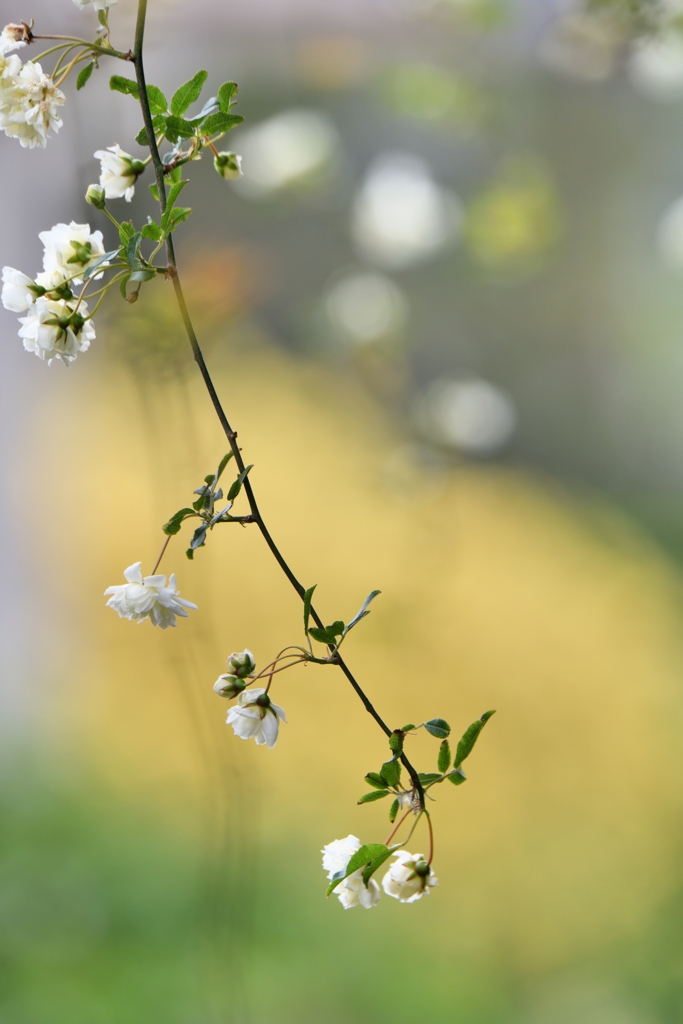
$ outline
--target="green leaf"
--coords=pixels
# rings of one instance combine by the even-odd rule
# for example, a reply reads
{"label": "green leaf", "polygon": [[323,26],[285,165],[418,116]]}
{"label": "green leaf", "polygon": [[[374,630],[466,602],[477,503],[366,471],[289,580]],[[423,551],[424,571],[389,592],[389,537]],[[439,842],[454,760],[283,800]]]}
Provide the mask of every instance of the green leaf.
{"label": "green leaf", "polygon": [[154,183],[149,185],[150,192],[154,198],[158,203],[159,199],[158,189],[156,183]]}
{"label": "green leaf", "polygon": [[418,773],[418,777],[423,785],[428,785],[442,779],[442,775],[439,773]]}
{"label": "green leaf", "polygon": [[388,848],[383,844],[367,844],[362,846],[352,857],[349,861],[344,874],[340,873],[338,877],[333,878],[328,887],[326,895],[329,896],[341,881],[361,868],[363,868],[384,853]]}
{"label": "green leaf", "polygon": [[206,533],[208,529],[208,523],[202,523],[196,529],[194,533],[188,550],[193,552],[199,547],[204,546],[206,539]]}
{"label": "green leaf", "polygon": [[395,755],[397,755],[401,753],[403,749],[403,735],[401,730],[394,730],[389,737],[389,744],[390,748]]}
{"label": "green leaf", "polygon": [[488,720],[496,711],[490,711],[483,714],[482,717],[470,725],[461,738],[457,747],[454,765],[455,768],[459,768],[460,764],[469,756],[473,749],[480,733]]}
{"label": "green leaf", "polygon": [[436,718],[425,723],[426,730],[433,736],[440,739],[448,738],[451,730],[449,725],[444,719]]}
{"label": "green leaf", "polygon": [[146,88],[150,109],[152,114],[159,113],[165,113],[168,108],[168,102],[162,91],[155,86],[147,84]]}
{"label": "green leaf", "polygon": [[399,803],[398,799],[395,799],[391,806],[389,814],[389,818],[392,823],[395,821],[398,811],[399,807]]}
{"label": "green leaf", "polygon": [[405,733],[415,729],[416,727],[414,724],[410,723],[411,724],[404,725],[401,730],[401,731]]}
{"label": "green leaf", "polygon": [[454,771],[447,775],[446,778],[456,786],[462,784],[467,778],[465,774],[460,767]]}
{"label": "green leaf", "polygon": [[365,775],[365,781],[371,786],[377,789],[387,789],[387,784],[378,773],[370,772]]}
{"label": "green leaf", "polygon": [[373,873],[392,855],[394,851],[387,848],[384,852],[372,860],[366,867],[363,872],[363,881],[366,887]]}
{"label": "green leaf", "polygon": [[156,277],[156,270],[144,268],[142,269],[137,269],[132,272],[130,276],[130,281],[148,282]]}
{"label": "green leaf", "polygon": [[393,760],[385,762],[382,766],[379,774],[388,786],[396,786],[400,783],[401,767],[400,761],[391,759]]}
{"label": "green leaf", "polygon": [[106,9],[100,9],[97,13],[99,23],[105,28],[109,27],[108,26],[107,17],[107,13],[108,13]]}
{"label": "green leaf", "polygon": [[194,75],[192,79],[180,86],[173,96],[171,102],[171,110],[173,115],[180,115],[184,114],[188,107],[198,99],[208,75],[208,71],[201,70]]}
{"label": "green leaf", "polygon": [[192,137],[195,132],[195,126],[189,121],[175,115],[170,115],[165,120],[165,135],[170,142],[176,143],[180,137],[186,139]]}
{"label": "green leaf", "polygon": [[196,515],[192,508],[183,508],[174,514],[162,528],[163,532],[167,535],[171,536],[177,534],[180,530],[184,519]]}
{"label": "green leaf", "polygon": [[142,237],[156,241],[160,240],[163,234],[161,226],[154,221],[149,215],[148,218],[148,223],[144,225],[141,232]]}
{"label": "green leaf", "polygon": [[334,636],[339,636],[343,634],[344,630],[344,623],[340,620],[336,620],[335,622],[325,628]]}
{"label": "green leaf", "polygon": [[231,107],[236,101],[235,97],[237,96],[238,88],[237,84],[233,82],[226,82],[218,89],[217,99],[220,109],[224,113],[229,113]]}
{"label": "green leaf", "polygon": [[139,94],[137,82],[119,75],[115,75],[110,77],[110,90],[131,95],[135,98],[139,100]]}
{"label": "green leaf", "polygon": [[126,248],[125,258],[131,268],[138,263],[138,250],[140,241],[142,236],[141,233],[136,231],[129,239]]}
{"label": "green leaf", "polygon": [[135,229],[133,223],[129,221],[123,222],[119,225],[119,234],[122,245],[127,246],[131,238],[135,233]]}
{"label": "green leaf", "polygon": [[373,590],[364,601],[363,604],[358,612],[347,625],[344,632],[344,636],[363,618],[369,614],[368,605],[382,592],[378,590]]}
{"label": "green leaf", "polygon": [[84,282],[90,279],[95,274],[102,269],[101,265],[105,262],[110,260],[117,256],[120,251],[117,249],[104,254],[98,258],[95,262],[88,267],[83,276]]}
{"label": "green leaf", "polygon": [[[166,119],[161,115],[155,115],[152,119],[152,123],[155,134],[159,134],[160,132],[164,132]],[[146,127],[145,129],[144,125],[136,137],[136,141],[139,145],[149,147],[149,142],[147,136]]]}
{"label": "green leaf", "polygon": [[440,745],[437,761],[437,765],[440,772],[444,773],[449,769],[451,760],[451,753],[449,744],[447,739],[444,739]]}
{"label": "green leaf", "polygon": [[169,214],[173,208],[179,196],[183,189],[188,183],[187,179],[174,183],[171,187],[167,197],[165,215]]}
{"label": "green leaf", "polygon": [[304,630],[306,636],[309,634],[309,621],[313,594],[318,584],[316,584],[306,590],[304,595],[303,608]]}
{"label": "green leaf", "polygon": [[363,804],[375,801],[389,795],[391,793],[387,788],[382,790],[373,790],[365,794],[359,799],[358,804]]}
{"label": "green leaf", "polygon": [[126,287],[129,280],[130,275],[126,275],[121,281],[119,285],[119,289],[121,294],[124,299],[128,298],[127,297]]}
{"label": "green leaf", "polygon": [[76,87],[77,91],[82,89],[86,84],[91,76],[95,65],[93,61],[82,68],[78,75],[76,82]]}
{"label": "green leaf", "polygon": [[336,635],[329,632],[326,628],[310,627],[307,633],[319,642],[331,646],[336,645]]}
{"label": "green leaf", "polygon": [[224,133],[244,121],[243,116],[226,113],[221,111],[210,115],[201,123],[201,129],[202,133],[209,135],[217,133]]}
{"label": "green leaf", "polygon": [[217,469],[216,473],[214,477],[214,485],[218,482],[222,474],[228,463],[233,457],[234,452],[230,451],[223,457]]}
{"label": "green leaf", "polygon": [[192,212],[192,208],[175,207],[170,213],[166,221],[166,234],[170,234],[183,222],[188,219]]}
{"label": "green leaf", "polygon": [[233,483],[230,488],[227,495],[227,500],[232,501],[237,497],[246,478],[251,468],[253,468],[253,463],[244,469]]}

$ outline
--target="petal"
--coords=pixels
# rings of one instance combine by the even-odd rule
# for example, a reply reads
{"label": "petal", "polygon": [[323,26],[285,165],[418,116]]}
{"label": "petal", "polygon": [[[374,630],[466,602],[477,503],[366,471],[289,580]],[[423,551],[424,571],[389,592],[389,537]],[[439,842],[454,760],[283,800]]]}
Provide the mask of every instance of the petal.
{"label": "petal", "polygon": [[276,715],[271,713],[269,709],[262,721],[262,729],[264,738],[268,745],[269,749],[273,748],[277,742],[279,723]]}
{"label": "petal", "polygon": [[143,580],[141,570],[141,562],[137,562],[127,568],[124,572],[125,579],[130,583],[135,583],[142,584]]}

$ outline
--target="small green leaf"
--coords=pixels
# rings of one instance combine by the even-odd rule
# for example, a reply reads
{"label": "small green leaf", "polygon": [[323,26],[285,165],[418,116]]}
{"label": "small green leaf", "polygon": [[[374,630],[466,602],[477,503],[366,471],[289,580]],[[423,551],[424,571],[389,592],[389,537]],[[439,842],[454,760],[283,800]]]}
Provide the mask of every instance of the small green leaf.
{"label": "small green leaf", "polygon": [[408,732],[415,729],[416,727],[414,724],[410,723],[411,724],[404,725],[401,730],[404,733]]}
{"label": "small green leaf", "polygon": [[210,135],[217,133],[224,133],[244,121],[243,116],[226,113],[221,111],[209,115],[201,124],[201,130],[203,134]]}
{"label": "small green leaf", "polygon": [[400,761],[393,759],[383,764],[380,770],[380,775],[388,786],[396,786],[400,783],[401,767]]}
{"label": "small green leaf", "polygon": [[208,71],[201,70],[194,75],[192,79],[180,86],[173,96],[171,102],[171,110],[173,115],[180,115],[184,114],[188,107],[198,99],[204,85],[208,76]]}
{"label": "small green leaf", "polygon": [[232,501],[237,497],[246,478],[251,468],[253,468],[253,464],[251,464],[242,471],[233,483],[230,488],[227,495],[227,500]]}
{"label": "small green leaf", "polygon": [[429,785],[437,781],[442,779],[442,775],[439,773],[418,773],[418,777],[423,785]]}
{"label": "small green leaf", "polygon": [[[165,129],[165,117],[161,115],[155,115],[152,120],[153,127],[155,134],[163,133]],[[136,137],[136,141],[139,145],[148,147],[149,143],[144,125]]]}
{"label": "small green leaf", "polygon": [[363,604],[358,612],[347,625],[344,632],[344,636],[363,618],[369,614],[368,605],[382,592],[378,590],[373,590],[364,601]]}
{"label": "small green leaf", "polygon": [[93,61],[81,69],[76,80],[76,87],[77,91],[81,90],[86,84],[91,76],[95,65]]}
{"label": "small green leaf", "polygon": [[316,584],[306,590],[304,596],[303,607],[304,629],[305,636],[307,636],[309,632],[309,621],[313,594],[318,584]]}
{"label": "small green leaf", "polygon": [[362,878],[366,887],[372,875],[393,853],[394,851],[387,848],[384,852],[372,860],[364,869]]}
{"label": "small green leaf", "polygon": [[126,246],[135,233],[135,229],[133,223],[129,221],[123,222],[119,225],[119,233],[121,242],[123,246]]}
{"label": "small green leaf", "polygon": [[399,803],[398,799],[395,799],[391,806],[389,813],[389,818],[392,823],[395,821],[398,811],[399,807]]}
{"label": "small green leaf", "polygon": [[365,794],[359,799],[358,804],[363,804],[375,801],[389,795],[390,792],[387,788],[382,790],[373,790]]}
{"label": "small green leaf", "polygon": [[192,214],[192,208],[176,207],[170,212],[166,221],[166,234],[170,234],[176,229],[178,225],[184,222]]}
{"label": "small green leaf", "polygon": [[485,724],[496,711],[491,711],[485,713],[476,721],[470,725],[461,738],[458,744],[455,758],[454,767],[458,768],[463,761],[469,756]]}
{"label": "small green leaf", "polygon": [[449,725],[444,719],[436,718],[425,723],[426,730],[433,736],[440,739],[448,738],[451,730]]}
{"label": "small green leaf", "polygon": [[165,121],[165,135],[170,142],[176,143],[180,137],[184,139],[191,138],[195,133],[195,126],[189,121],[175,115],[169,115]]}
{"label": "small green leaf", "polygon": [[165,214],[169,214],[183,189],[188,183],[187,179],[174,183],[170,189],[167,198]]}
{"label": "small green leaf", "polygon": [[356,871],[370,863],[385,852],[388,848],[383,844],[367,844],[362,846],[352,857],[348,863],[345,872],[332,880],[328,887],[326,895],[329,896],[341,881]]}
{"label": "small green leaf", "polygon": [[161,113],[165,113],[168,108],[168,103],[166,98],[161,90],[155,86],[147,84],[146,88],[150,109],[152,114]]}
{"label": "small green leaf", "polygon": [[119,250],[114,250],[100,256],[95,262],[88,267],[83,276],[84,282],[90,279],[95,274],[102,270],[102,264],[114,258],[119,254]]}
{"label": "small green leaf", "polygon": [[226,82],[218,89],[217,99],[220,109],[224,113],[229,113],[231,107],[236,101],[236,97],[238,90],[237,84],[233,82]]}
{"label": "small green leaf", "polygon": [[149,185],[150,191],[153,197],[158,203],[159,197],[157,185],[154,183]]}
{"label": "small green leaf", "polygon": [[135,232],[129,239],[126,248],[125,258],[131,268],[138,263],[138,250],[141,238],[142,237],[141,232]]}
{"label": "small green leaf", "polygon": [[108,26],[107,17],[107,9],[100,9],[97,13],[99,23],[105,28],[109,27]]}
{"label": "small green leaf", "polygon": [[161,226],[156,223],[152,218],[148,216],[148,223],[144,225],[141,232],[142,237],[156,241],[160,240],[163,234]]}
{"label": "small green leaf", "polygon": [[337,620],[330,625],[326,627],[327,631],[336,637],[342,635],[344,631],[344,624],[342,620]]}
{"label": "small green leaf", "polygon": [[119,289],[121,294],[124,299],[128,298],[127,297],[126,287],[129,280],[130,275],[126,275],[121,281],[119,285]]}
{"label": "small green leaf", "polygon": [[387,784],[378,773],[370,772],[365,775],[365,781],[371,786],[377,789],[387,789]]}
{"label": "small green leaf", "polygon": [[228,463],[233,457],[234,453],[230,451],[223,457],[217,469],[214,479],[215,483],[217,483],[221,476]]}
{"label": "small green leaf", "polygon": [[130,278],[131,281],[142,282],[150,281],[156,277],[156,271],[152,269],[136,269],[131,273]]}
{"label": "small green leaf", "polygon": [[465,774],[461,768],[459,768],[447,775],[446,778],[456,786],[462,784],[467,778]]}
{"label": "small green leaf", "polygon": [[441,773],[445,773],[449,769],[451,760],[451,752],[448,740],[444,739],[440,744],[437,762],[438,769]]}
{"label": "small green leaf", "polygon": [[329,632],[326,628],[310,627],[308,631],[309,635],[319,642],[331,646],[336,646],[336,635]]}
{"label": "small green leaf", "polygon": [[395,755],[397,755],[401,753],[403,749],[403,734],[401,730],[394,730],[389,737],[389,744],[390,748]]}
{"label": "small green leaf", "polygon": [[180,530],[184,519],[196,515],[192,508],[183,508],[174,514],[162,528],[163,532],[170,536],[177,534]]}
{"label": "small green leaf", "polygon": [[137,82],[119,75],[115,75],[110,77],[110,90],[131,95],[138,100],[139,94]]}

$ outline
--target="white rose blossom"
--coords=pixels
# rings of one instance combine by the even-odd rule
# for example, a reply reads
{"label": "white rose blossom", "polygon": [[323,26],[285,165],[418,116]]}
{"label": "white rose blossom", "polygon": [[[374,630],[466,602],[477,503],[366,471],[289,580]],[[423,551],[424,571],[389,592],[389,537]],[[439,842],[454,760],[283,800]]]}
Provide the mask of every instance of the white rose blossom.
{"label": "white rose blossom", "polygon": [[[345,909],[351,909],[359,905],[367,909],[375,906],[380,898],[380,888],[374,879],[370,879],[366,887],[362,878],[364,867],[360,869],[341,881],[333,891]],[[360,840],[352,834],[344,839],[334,841],[323,848],[323,870],[329,872],[327,876],[330,881],[337,875],[346,871],[348,864],[352,857],[361,847]]]}
{"label": "white rose blossom", "polygon": [[22,147],[33,148],[37,146],[46,147],[48,131],[58,132],[63,123],[56,110],[65,103],[65,96],[56,86],[50,75],[43,73],[40,64],[29,62],[22,65],[16,55],[2,59],[6,69],[13,58],[21,65],[18,71],[10,70],[6,76],[3,72],[2,89],[0,93],[0,126],[7,136],[18,138]]}
{"label": "white rose blossom", "polygon": [[126,201],[130,202],[134,194],[136,181],[139,173],[144,169],[144,164],[125,152],[118,143],[105,150],[97,150],[93,156],[101,161],[100,184],[104,190],[105,199],[109,199],[125,197]]}
{"label": "white rose blossom", "polygon": [[79,9],[83,10],[92,3],[93,9],[97,11],[104,10],[118,2],[118,0],[72,0]]}
{"label": "white rose blossom", "polygon": [[3,306],[7,309],[14,312],[22,312],[26,310],[35,302],[37,294],[33,289],[37,283],[20,271],[6,265],[2,271],[2,291],[1,298]]}
{"label": "white rose blossom", "polygon": [[20,58],[16,55],[6,56],[0,51],[0,129],[6,129],[15,94],[15,80],[22,66]]}
{"label": "white rose blossom", "polygon": [[107,605],[118,613],[119,617],[141,622],[149,618],[154,626],[159,626],[163,629],[176,626],[176,616],[188,617],[188,609],[197,610],[197,605],[179,597],[175,575],[171,574],[167,586],[166,575],[154,575],[143,578],[140,561],[126,568],[124,574],[127,584],[108,587],[104,592],[104,596],[111,595]]}
{"label": "white rose blossom", "polygon": [[[48,231],[39,233],[39,237],[45,248],[43,261],[44,271],[49,274],[57,272],[77,285],[82,283],[82,273],[104,253],[103,238],[101,231],[90,232],[89,224],[77,224],[73,221],[68,225],[60,222]],[[98,279],[103,275],[99,273],[94,277]]]}
{"label": "white rose blossom", "polygon": [[[284,709],[269,700],[263,688],[253,688],[240,693],[237,706],[232,707],[227,714],[227,724],[232,725],[235,735],[243,739],[254,739],[257,745],[267,744],[270,750],[275,746],[278,736],[279,718],[286,722]],[[263,701],[264,695],[269,703]],[[260,697],[262,702],[258,703]]]}
{"label": "white rose blossom", "polygon": [[399,850],[394,854],[395,860],[381,882],[386,894],[398,899],[403,903],[413,903],[429,893],[429,888],[438,884],[438,880],[433,873],[421,854],[412,854],[403,850]]}
{"label": "white rose blossom", "polygon": [[65,300],[54,300],[42,295],[28,307],[27,316],[18,318],[22,326],[19,333],[26,351],[32,352],[50,365],[54,358],[60,358],[67,366],[82,352],[86,351],[95,337],[95,330],[91,321],[87,319],[88,313],[87,304],[81,302],[76,313]]}
{"label": "white rose blossom", "polygon": [[27,45],[27,41],[25,37],[25,31],[23,25],[7,24],[0,35],[0,55],[4,55],[13,50]]}

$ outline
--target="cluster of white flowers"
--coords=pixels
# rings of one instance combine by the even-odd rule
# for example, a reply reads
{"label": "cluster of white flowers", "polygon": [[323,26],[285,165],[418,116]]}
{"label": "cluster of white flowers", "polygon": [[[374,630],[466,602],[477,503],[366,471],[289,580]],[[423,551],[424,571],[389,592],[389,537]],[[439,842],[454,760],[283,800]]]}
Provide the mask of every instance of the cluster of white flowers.
{"label": "cluster of white flowers", "polygon": [[119,617],[141,622],[149,618],[154,626],[159,626],[163,629],[176,626],[176,616],[188,617],[187,609],[198,610],[196,605],[179,597],[175,575],[171,575],[167,585],[166,575],[154,575],[143,578],[140,561],[126,568],[124,574],[127,584],[108,587],[103,595],[112,595],[106,605],[117,611]]}
{"label": "cluster of white flowers", "polygon": [[218,695],[230,699],[238,697],[238,703],[228,711],[226,723],[232,725],[235,735],[243,739],[254,739],[257,745],[267,745],[271,750],[277,742],[280,718],[286,722],[285,711],[272,701],[264,688],[246,689],[246,680],[253,676],[256,667],[253,654],[248,648],[243,651],[231,654],[227,660],[229,672],[220,676],[212,687]]}
{"label": "cluster of white flowers", "polygon": [[[439,883],[422,854],[412,854],[403,850],[397,850],[393,855],[395,859],[382,881],[382,886],[386,894],[404,903],[413,903],[429,893],[429,889]],[[371,877],[366,885],[363,881],[363,866],[347,877],[342,879],[333,891],[338,897],[345,910],[359,905],[369,909],[377,904],[380,897],[379,884]],[[352,857],[361,847],[360,840],[352,834],[344,839],[334,841],[323,848],[323,867],[330,881],[345,872]]]}
{"label": "cluster of white flowers", "polygon": [[19,334],[27,351],[32,352],[49,364],[57,357],[67,365],[88,348],[95,337],[95,331],[86,302],[77,298],[71,288],[82,284],[84,271],[104,254],[102,233],[98,231],[91,233],[89,225],[72,222],[68,225],[60,223],[39,236],[44,245],[43,270],[33,279],[8,265],[2,269],[2,303],[5,308],[17,313],[26,312],[26,316],[18,318],[21,326]]}
{"label": "cluster of white flowers", "polygon": [[19,26],[8,25],[3,30],[0,40],[0,127],[7,136],[18,138],[22,147],[46,146],[49,131],[57,132],[63,123],[57,112],[58,108],[64,104],[65,96],[56,86],[51,76],[43,73],[41,65],[30,61],[23,64],[18,56],[8,52],[26,44],[21,35],[23,29]]}

